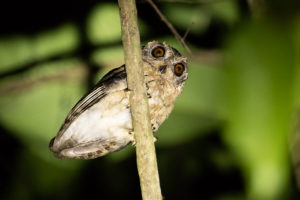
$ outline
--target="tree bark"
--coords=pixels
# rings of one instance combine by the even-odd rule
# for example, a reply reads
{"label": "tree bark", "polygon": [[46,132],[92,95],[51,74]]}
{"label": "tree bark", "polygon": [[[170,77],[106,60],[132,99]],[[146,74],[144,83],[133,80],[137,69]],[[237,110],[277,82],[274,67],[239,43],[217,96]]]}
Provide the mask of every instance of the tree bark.
{"label": "tree bark", "polygon": [[120,10],[120,14],[122,31],[122,39],[124,51],[127,76],[128,88],[130,92],[130,104],[135,141],[136,141],[136,147],[137,165],[140,181],[141,191],[143,200],[158,200],[162,199],[156,157],[154,142],[154,139],[150,122],[148,99],[144,82],[144,73],[141,50],[139,32],[137,24],[137,13],[135,4],[135,0],[118,0]]}

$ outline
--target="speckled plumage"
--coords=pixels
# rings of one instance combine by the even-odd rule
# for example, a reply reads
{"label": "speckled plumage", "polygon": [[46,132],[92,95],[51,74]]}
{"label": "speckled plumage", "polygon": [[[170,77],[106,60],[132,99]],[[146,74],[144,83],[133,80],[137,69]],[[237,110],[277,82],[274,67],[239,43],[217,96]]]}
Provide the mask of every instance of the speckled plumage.
{"label": "speckled plumage", "polygon": [[[127,86],[125,65],[112,70],[101,79],[96,86],[75,105],[68,115],[60,129],[56,137],[52,139],[49,146],[51,151],[58,157],[62,157],[84,159],[90,159],[102,156],[108,153],[119,150],[130,143],[134,143],[134,138],[132,130],[132,125],[128,92]],[[182,91],[187,75],[186,58],[180,55],[178,51],[169,46],[164,43],[159,43],[155,41],[149,43],[142,49],[143,57],[143,63],[145,78],[145,84],[149,98],[149,105],[151,122],[154,133],[161,124],[168,116],[172,110],[174,101]],[[164,50],[164,56],[155,57],[152,52],[156,49],[160,50]],[[178,69],[175,69],[178,63],[183,66],[184,70],[178,76]]]}

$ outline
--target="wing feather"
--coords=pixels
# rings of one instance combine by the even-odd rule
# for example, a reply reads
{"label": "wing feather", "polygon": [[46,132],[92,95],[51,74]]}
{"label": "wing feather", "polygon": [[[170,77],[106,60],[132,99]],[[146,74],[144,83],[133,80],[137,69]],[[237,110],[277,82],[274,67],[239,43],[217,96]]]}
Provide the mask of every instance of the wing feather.
{"label": "wing feather", "polygon": [[104,98],[105,96],[109,94],[110,88],[115,87],[113,86],[117,84],[122,80],[127,78],[126,74],[125,65],[120,66],[122,67],[116,68],[114,69],[109,72],[99,81],[91,91],[81,98],[78,102],[71,110],[67,116],[58,133],[56,137],[51,140],[49,146],[50,150],[54,152],[61,151],[61,149],[59,149],[53,148],[54,140],[55,140],[59,139],[72,123],[81,114]]}

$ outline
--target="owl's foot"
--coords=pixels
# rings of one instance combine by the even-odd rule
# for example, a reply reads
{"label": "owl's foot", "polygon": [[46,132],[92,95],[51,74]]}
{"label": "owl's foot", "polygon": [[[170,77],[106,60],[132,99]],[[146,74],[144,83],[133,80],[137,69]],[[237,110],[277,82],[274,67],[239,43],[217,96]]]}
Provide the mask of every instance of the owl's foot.
{"label": "owl's foot", "polygon": [[[128,100],[130,99],[130,97],[132,90],[131,90],[127,88],[123,91],[125,91],[125,95]],[[126,109],[130,108],[130,104],[129,103],[126,107]]]}
{"label": "owl's foot", "polygon": [[153,132],[157,131],[157,126],[155,124],[151,123],[152,131],[155,131]]}
{"label": "owl's foot", "polygon": [[146,89],[146,94],[148,98],[152,98],[149,92],[148,91],[149,89],[148,82],[145,83]]}
{"label": "owl's foot", "polygon": [[132,130],[133,131],[129,131],[129,134],[132,136],[131,143],[134,147],[136,144],[136,142],[134,136],[134,131]]}
{"label": "owl's foot", "polygon": [[[135,132],[131,131],[128,133],[133,136],[131,142],[132,145],[135,146],[136,146],[136,142],[134,138],[134,133]],[[155,143],[158,139],[156,136],[153,136],[153,142]]]}
{"label": "owl's foot", "polygon": [[129,99],[131,94],[132,90],[131,90],[128,88],[127,88],[123,91],[125,91],[125,94],[128,99]]}

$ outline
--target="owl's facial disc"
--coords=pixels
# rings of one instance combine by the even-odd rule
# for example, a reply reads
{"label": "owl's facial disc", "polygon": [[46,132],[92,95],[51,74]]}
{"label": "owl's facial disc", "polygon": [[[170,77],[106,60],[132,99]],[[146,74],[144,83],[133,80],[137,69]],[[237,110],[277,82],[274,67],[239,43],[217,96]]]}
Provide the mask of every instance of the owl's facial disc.
{"label": "owl's facial disc", "polygon": [[142,50],[143,54],[143,60],[152,66],[154,70],[158,71],[162,76],[162,78],[166,79],[172,82],[173,82],[174,86],[177,87],[182,86],[185,81],[186,80],[188,75],[187,72],[187,63],[186,58],[182,56],[179,52],[179,51],[163,42],[164,43],[161,43],[156,41],[153,41],[149,42],[144,46]]}

